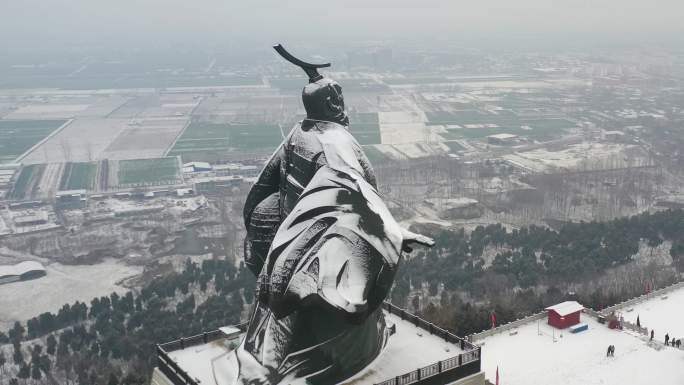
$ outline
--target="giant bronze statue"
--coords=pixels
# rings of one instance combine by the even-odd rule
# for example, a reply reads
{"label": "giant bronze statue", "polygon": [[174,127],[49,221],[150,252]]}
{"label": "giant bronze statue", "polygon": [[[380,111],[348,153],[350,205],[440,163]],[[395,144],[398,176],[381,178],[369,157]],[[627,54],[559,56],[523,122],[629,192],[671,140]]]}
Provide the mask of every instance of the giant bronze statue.
{"label": "giant bronze statue", "polygon": [[309,77],[309,84],[304,87],[302,96],[307,118],[297,124],[269,160],[249,193],[243,210],[247,234],[245,245],[245,263],[257,277],[255,306],[244,341],[214,374],[219,384],[334,384],[354,375],[373,361],[383,349],[390,335],[381,307],[392,285],[402,252],[410,252],[413,244],[432,245],[432,240],[399,227],[378,194],[374,172],[360,146],[349,131],[342,90],[338,83],[319,74],[317,69],[330,64],[310,64],[299,60],[277,45],[276,50],[287,60],[303,69]]}

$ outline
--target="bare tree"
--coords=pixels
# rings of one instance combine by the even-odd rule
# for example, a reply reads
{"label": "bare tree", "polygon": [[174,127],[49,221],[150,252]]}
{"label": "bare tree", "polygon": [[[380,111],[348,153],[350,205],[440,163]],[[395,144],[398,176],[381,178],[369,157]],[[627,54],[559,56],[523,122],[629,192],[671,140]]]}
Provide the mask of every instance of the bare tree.
{"label": "bare tree", "polygon": [[63,138],[60,142],[60,146],[63,154],[64,160],[65,161],[69,161],[71,158],[71,150],[69,142],[64,139]]}

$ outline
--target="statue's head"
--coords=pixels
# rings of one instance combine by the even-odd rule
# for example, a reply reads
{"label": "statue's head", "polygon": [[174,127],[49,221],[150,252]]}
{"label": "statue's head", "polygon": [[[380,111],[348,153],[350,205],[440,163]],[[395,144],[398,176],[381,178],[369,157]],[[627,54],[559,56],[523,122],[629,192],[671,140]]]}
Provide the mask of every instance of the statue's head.
{"label": "statue's head", "polygon": [[334,80],[327,78],[322,78],[306,85],[303,90],[302,95],[303,104],[307,113],[307,118],[317,120],[329,121],[341,124],[347,126],[349,121],[345,108],[344,100],[341,86]]}

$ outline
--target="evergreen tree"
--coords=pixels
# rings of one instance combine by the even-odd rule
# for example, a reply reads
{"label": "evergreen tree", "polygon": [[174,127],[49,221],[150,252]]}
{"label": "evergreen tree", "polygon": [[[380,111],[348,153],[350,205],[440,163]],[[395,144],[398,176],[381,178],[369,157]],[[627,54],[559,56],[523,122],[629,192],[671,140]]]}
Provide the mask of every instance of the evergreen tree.
{"label": "evergreen tree", "polygon": [[0,373],[4,373],[4,365],[7,363],[6,358],[3,350],[0,350]]}
{"label": "evergreen tree", "polygon": [[47,347],[46,349],[48,354],[53,355],[54,355],[56,351],[57,341],[55,337],[52,334],[48,336],[47,341]]}
{"label": "evergreen tree", "polygon": [[23,364],[22,364],[19,371],[18,372],[17,377],[24,380],[28,379],[30,376],[30,370],[29,366],[25,363]]}
{"label": "evergreen tree", "polygon": [[15,344],[23,340],[25,330],[23,326],[17,321],[9,332],[9,338],[12,343]]}
{"label": "evergreen tree", "polygon": [[110,373],[109,379],[107,385],[119,385],[119,381],[117,377],[114,373]]}
{"label": "evergreen tree", "polygon": [[16,343],[12,346],[14,347],[13,356],[13,361],[16,365],[20,365],[24,363],[24,359],[20,344]]}
{"label": "evergreen tree", "polygon": [[31,378],[35,380],[39,380],[42,378],[42,374],[39,365],[36,364],[38,363],[32,363],[31,368]]}

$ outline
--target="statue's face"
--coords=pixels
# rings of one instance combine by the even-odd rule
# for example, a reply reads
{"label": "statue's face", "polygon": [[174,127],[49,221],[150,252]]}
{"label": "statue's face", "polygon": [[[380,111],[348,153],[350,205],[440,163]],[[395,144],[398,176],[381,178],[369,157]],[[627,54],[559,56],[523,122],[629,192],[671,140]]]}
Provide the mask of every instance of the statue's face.
{"label": "statue's face", "polygon": [[302,99],[309,119],[329,121],[335,122],[347,126],[349,122],[344,103],[344,99],[341,86],[333,80],[327,78],[323,78],[314,83],[309,84],[303,89]]}
{"label": "statue's face", "polygon": [[332,89],[331,95],[328,99],[328,108],[330,111],[331,115],[333,115],[338,123],[345,125],[345,126],[349,124],[349,120],[346,112],[342,90],[341,86],[336,82],[327,86]]}

